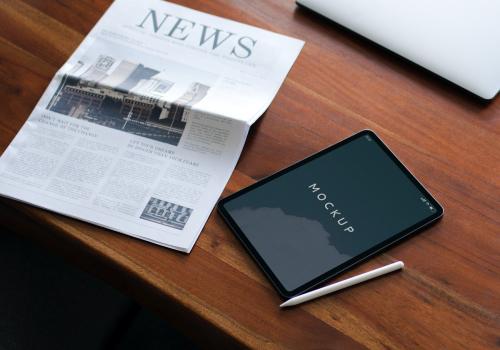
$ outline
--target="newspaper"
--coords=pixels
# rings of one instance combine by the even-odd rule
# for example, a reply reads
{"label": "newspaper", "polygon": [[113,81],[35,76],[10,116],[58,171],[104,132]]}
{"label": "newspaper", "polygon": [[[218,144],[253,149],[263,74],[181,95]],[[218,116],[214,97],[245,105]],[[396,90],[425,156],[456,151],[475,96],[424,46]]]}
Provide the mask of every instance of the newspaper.
{"label": "newspaper", "polygon": [[244,144],[249,127],[268,107],[303,46],[302,41],[158,0],[116,0],[69,59],[55,75],[28,119],[0,159],[0,194],[170,248],[190,252],[236,164]]}

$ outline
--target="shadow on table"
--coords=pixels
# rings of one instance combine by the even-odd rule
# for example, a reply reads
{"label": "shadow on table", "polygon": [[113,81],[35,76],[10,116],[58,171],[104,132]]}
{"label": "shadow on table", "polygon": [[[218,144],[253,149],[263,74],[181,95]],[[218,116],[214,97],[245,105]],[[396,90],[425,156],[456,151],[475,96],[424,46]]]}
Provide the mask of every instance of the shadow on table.
{"label": "shadow on table", "polygon": [[29,241],[9,232],[0,232],[0,350],[27,349],[144,349],[196,349],[193,344],[174,330],[165,322],[124,295],[101,281],[67,264],[61,259],[50,254]]}

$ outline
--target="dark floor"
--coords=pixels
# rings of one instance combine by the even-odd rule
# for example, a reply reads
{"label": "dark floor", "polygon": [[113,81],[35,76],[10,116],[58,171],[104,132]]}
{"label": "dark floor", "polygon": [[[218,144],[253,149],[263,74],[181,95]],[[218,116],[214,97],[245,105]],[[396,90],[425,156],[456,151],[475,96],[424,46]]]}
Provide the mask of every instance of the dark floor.
{"label": "dark floor", "polygon": [[96,278],[81,271],[27,240],[9,232],[0,232],[0,350],[35,349],[73,349],[196,349],[192,343],[174,330],[164,321],[121,293]]}

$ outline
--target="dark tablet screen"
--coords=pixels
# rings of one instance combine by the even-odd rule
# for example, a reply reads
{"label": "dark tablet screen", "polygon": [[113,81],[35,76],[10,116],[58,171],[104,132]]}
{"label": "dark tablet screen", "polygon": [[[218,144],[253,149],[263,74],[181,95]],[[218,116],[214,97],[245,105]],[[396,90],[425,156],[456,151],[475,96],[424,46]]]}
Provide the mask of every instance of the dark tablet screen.
{"label": "dark tablet screen", "polygon": [[284,296],[291,296],[339,272],[376,251],[442,215],[442,208],[392,154],[373,132],[364,131],[347,139],[224,200],[220,205],[221,212]]}

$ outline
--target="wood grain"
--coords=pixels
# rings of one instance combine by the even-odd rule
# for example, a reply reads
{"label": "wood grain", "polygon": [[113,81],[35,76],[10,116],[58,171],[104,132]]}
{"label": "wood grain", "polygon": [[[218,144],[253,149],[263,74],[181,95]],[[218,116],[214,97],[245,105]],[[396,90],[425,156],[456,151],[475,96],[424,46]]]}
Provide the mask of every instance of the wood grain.
{"label": "wood grain", "polygon": [[[347,274],[354,274],[400,258],[408,266],[404,271],[290,310],[278,310],[280,298],[214,211],[192,253],[185,255],[4,198],[0,202],[1,225],[32,238],[81,267],[96,274],[155,310],[204,347],[296,348],[447,349],[491,349],[500,347],[500,232],[499,228],[500,186],[500,99],[484,101],[345,29],[295,5],[292,0],[247,1],[241,0],[224,1],[178,0],[179,4],[306,40],[305,47],[272,105],[251,131],[239,163],[224,192],[229,194],[359,130],[369,128],[378,133],[390,147],[445,207],[445,217],[440,223],[380,255]],[[0,4],[0,100],[2,104],[0,123],[0,150],[4,150],[22,125],[55,72],[66,60],[110,4],[110,0],[58,1],[30,0],[3,0]]]}

